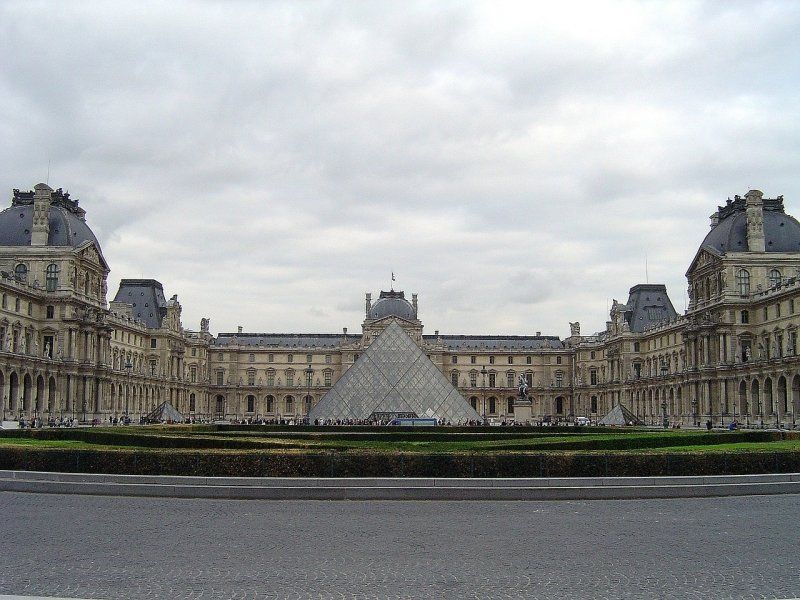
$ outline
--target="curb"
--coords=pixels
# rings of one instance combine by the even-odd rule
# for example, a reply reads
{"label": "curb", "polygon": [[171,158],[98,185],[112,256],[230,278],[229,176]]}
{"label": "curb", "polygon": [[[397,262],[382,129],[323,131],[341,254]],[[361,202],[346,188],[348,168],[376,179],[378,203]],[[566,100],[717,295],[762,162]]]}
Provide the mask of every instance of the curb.
{"label": "curb", "polygon": [[800,473],[780,474],[671,477],[601,478],[443,479],[433,478],[251,478],[117,475],[15,471],[0,471],[0,491],[139,497],[217,499],[289,500],[496,500],[500,501],[537,500],[597,500],[691,498],[757,495],[800,494]]}

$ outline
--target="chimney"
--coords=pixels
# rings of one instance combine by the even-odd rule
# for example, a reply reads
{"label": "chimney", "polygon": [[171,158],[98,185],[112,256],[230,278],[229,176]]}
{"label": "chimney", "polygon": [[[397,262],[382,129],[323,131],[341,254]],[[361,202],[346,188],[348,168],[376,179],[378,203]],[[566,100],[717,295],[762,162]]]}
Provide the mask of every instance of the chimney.
{"label": "chimney", "polygon": [[746,195],[746,210],[747,238],[748,250],[752,252],[765,252],[765,241],[763,225],[763,193],[758,190],[750,190]]}
{"label": "chimney", "polygon": [[345,338],[347,335],[347,327],[343,327],[343,334]]}
{"label": "chimney", "polygon": [[240,335],[243,331],[243,325],[242,327],[241,325],[237,327],[237,331]]}
{"label": "chimney", "polygon": [[541,337],[541,331],[536,331],[536,337]]}
{"label": "chimney", "polygon": [[417,318],[418,302],[418,294],[416,293],[412,293],[412,304],[414,316],[414,318]]}
{"label": "chimney", "polygon": [[367,318],[369,316],[369,312],[371,308],[371,293],[366,293],[366,314]]}
{"label": "chimney", "polygon": [[710,218],[710,225],[711,229],[714,229],[719,223],[719,212],[717,211],[711,215]]}
{"label": "chimney", "polygon": [[31,243],[32,246],[47,246],[49,235],[49,216],[52,188],[42,182],[35,186],[33,219]]}

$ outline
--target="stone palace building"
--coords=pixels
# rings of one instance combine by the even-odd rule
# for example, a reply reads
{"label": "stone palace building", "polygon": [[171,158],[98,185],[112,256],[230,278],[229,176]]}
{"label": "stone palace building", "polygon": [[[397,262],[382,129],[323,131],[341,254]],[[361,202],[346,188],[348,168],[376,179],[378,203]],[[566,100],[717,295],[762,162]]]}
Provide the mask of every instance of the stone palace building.
{"label": "stone palace building", "polygon": [[0,214],[0,396],[3,418],[67,416],[83,420],[128,415],[135,419],[167,400],[185,416],[197,419],[280,419],[296,422],[308,413],[389,325],[396,322],[454,387],[482,420],[512,421],[519,377],[527,379],[535,419],[570,421],[579,415],[598,419],[620,404],[647,423],[726,424],[735,419],[742,424],[794,426],[800,406],[800,359],[797,352],[800,321],[800,223],[785,213],[783,198],[767,199],[757,189],[728,201],[711,216],[711,228],[687,270],[690,303],[685,315],[677,315],[664,285],[640,284],[631,288],[626,303],[614,301],[605,331],[582,336],[578,323],[571,324],[571,337],[424,333],[416,293],[409,300],[402,291],[382,291],[376,299],[367,293],[362,331],[333,333],[209,333],[209,319],[202,319],[198,332],[184,329],[177,294],[167,300],[161,283],[151,279],[124,279],[112,300],[107,297],[109,266],[78,202],[64,192],[38,183],[31,192],[14,190],[11,205]]}

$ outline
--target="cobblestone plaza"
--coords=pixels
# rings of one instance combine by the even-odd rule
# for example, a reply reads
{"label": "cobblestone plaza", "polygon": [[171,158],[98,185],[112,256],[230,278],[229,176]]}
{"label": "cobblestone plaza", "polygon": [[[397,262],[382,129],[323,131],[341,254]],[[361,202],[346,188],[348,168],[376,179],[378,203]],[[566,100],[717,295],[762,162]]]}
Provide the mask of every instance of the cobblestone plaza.
{"label": "cobblestone plaza", "polygon": [[652,598],[789,598],[800,596],[800,558],[797,551],[799,496],[634,501],[532,502],[277,502],[107,498],[2,492],[0,498],[5,523],[0,561],[0,594],[106,599],[171,598]]}

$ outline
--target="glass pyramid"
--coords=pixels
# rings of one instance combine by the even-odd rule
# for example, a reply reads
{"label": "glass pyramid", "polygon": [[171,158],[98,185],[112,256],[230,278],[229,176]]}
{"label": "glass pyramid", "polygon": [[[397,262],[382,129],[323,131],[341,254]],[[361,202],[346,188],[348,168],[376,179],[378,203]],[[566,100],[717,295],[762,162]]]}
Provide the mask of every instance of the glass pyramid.
{"label": "glass pyramid", "polygon": [[373,342],[310,412],[309,420],[365,420],[373,418],[386,419],[395,416],[411,416],[435,418],[454,424],[482,420],[479,415],[399,325],[393,321]]}

